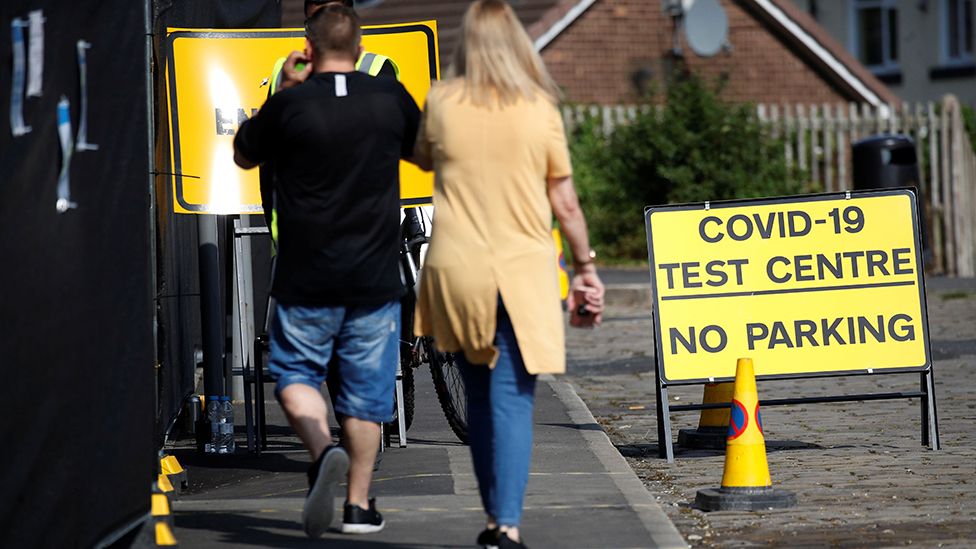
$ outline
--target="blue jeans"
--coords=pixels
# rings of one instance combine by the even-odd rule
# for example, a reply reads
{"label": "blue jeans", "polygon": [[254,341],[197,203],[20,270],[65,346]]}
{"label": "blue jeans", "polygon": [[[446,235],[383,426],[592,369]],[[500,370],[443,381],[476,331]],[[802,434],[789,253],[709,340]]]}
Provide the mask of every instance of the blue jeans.
{"label": "blue jeans", "polygon": [[467,411],[470,446],[481,498],[484,509],[501,526],[519,526],[531,461],[534,395],[536,376],[526,372],[511,321],[503,304],[499,298],[496,333],[494,343],[500,354],[494,369],[490,369],[485,365],[471,365],[459,354],[458,361],[466,390],[468,405]]}
{"label": "blue jeans", "polygon": [[399,354],[400,304],[397,300],[382,305],[350,307],[338,306],[308,306],[277,304],[270,332],[270,346],[269,369],[277,383],[275,393],[279,400],[281,391],[289,385],[296,383],[304,384],[319,390],[328,373],[329,361],[334,351],[337,359],[333,365],[338,368],[339,388],[336,395],[332,395],[335,413],[377,423],[391,422],[393,413],[393,397]]}

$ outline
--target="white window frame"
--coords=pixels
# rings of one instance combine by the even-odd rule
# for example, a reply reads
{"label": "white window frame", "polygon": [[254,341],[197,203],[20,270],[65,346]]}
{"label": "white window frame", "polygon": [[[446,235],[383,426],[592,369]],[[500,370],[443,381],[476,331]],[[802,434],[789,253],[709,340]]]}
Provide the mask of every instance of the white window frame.
{"label": "white window frame", "polygon": [[[901,70],[899,61],[890,59],[890,32],[888,27],[886,10],[891,9],[898,11],[898,0],[848,0],[848,28],[850,29],[848,41],[848,48],[854,55],[857,60],[861,61],[859,26],[859,10],[869,8],[882,8],[882,54],[883,60],[881,64],[871,65],[864,64],[872,72],[879,75],[897,73]],[[900,56],[902,48],[900,44],[896,44]],[[901,26],[901,19],[899,15],[897,24]],[[896,33],[900,40],[902,34]]]}
{"label": "white window frame", "polygon": [[[959,26],[958,33],[960,55],[953,57],[950,56],[949,13],[949,4],[950,0],[941,0],[940,4],[939,33],[941,37],[940,64],[947,66],[970,65],[976,63],[976,56],[973,51],[967,52],[962,51],[965,44],[964,29],[965,22],[960,11],[960,16],[956,22]],[[970,32],[976,34],[976,21],[969,20]],[[971,12],[971,17],[976,18],[976,5],[973,5]],[[959,2],[961,8],[964,0],[954,0]]]}

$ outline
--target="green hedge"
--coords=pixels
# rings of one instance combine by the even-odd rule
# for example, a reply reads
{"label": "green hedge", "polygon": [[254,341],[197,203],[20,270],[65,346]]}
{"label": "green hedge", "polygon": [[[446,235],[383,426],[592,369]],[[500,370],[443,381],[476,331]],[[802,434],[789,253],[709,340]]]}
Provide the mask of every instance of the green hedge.
{"label": "green hedge", "polygon": [[624,262],[646,259],[647,253],[643,217],[643,206],[677,203],[796,194],[805,191],[802,174],[786,166],[783,142],[770,137],[758,121],[754,105],[725,102],[720,97],[720,85],[707,83],[699,77],[686,75],[668,85],[663,106],[645,108],[632,123],[617,127],[608,138],[603,136],[598,119],[586,120],[572,131],[570,145],[574,166],[574,177],[587,218],[594,247],[601,251],[601,261]]}
{"label": "green hedge", "polygon": [[969,106],[963,105],[962,108],[962,114],[966,130],[969,135],[972,147],[976,152],[976,109]]}

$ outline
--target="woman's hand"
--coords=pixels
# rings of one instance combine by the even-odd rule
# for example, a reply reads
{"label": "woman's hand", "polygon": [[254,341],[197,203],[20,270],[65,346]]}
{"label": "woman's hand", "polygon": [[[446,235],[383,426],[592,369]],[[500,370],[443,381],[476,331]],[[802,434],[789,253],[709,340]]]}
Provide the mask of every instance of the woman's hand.
{"label": "woman's hand", "polygon": [[[595,267],[591,262],[576,269],[570,287],[570,291],[567,301],[568,308],[571,312],[571,326],[578,327],[591,327],[600,325],[604,308],[604,298],[605,288],[596,271]],[[586,311],[584,315],[575,314],[581,308]]]}

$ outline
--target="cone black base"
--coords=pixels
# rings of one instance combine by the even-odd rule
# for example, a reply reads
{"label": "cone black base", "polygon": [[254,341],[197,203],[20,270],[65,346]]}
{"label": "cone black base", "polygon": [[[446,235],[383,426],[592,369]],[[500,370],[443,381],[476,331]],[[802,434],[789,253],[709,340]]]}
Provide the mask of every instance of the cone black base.
{"label": "cone black base", "polygon": [[796,496],[793,492],[767,487],[760,488],[723,488],[698,490],[695,501],[695,507],[705,511],[718,511],[727,510],[750,511],[762,510],[772,508],[786,508],[796,506],[797,502]]}
{"label": "cone black base", "polygon": [[728,427],[700,427],[695,429],[683,429],[679,430],[678,445],[685,448],[698,449],[725,450],[728,436]]}

